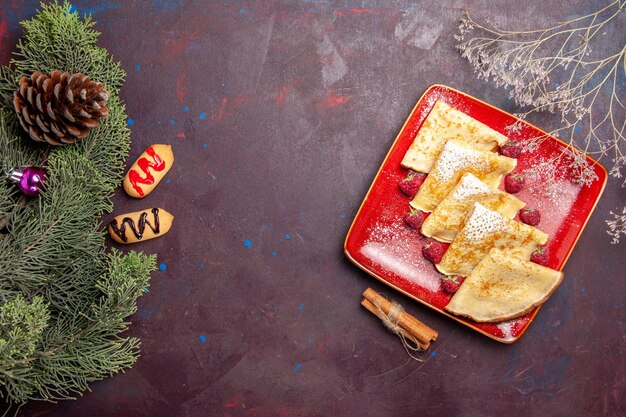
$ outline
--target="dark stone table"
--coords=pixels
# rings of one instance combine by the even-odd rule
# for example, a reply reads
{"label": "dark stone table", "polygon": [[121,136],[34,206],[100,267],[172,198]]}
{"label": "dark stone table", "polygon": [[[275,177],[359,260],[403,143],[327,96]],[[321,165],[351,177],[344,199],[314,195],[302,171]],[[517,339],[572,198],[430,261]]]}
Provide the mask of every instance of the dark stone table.
{"label": "dark stone table", "polygon": [[[503,346],[388,289],[351,264],[343,255],[342,245],[349,226],[387,150],[419,96],[434,82],[450,85],[511,112],[516,108],[501,90],[477,78],[455,49],[454,37],[465,4],[476,16],[491,16],[504,27],[536,28],[595,8],[585,1],[356,1],[274,0],[254,1],[146,0],[88,1],[75,1],[76,11],[94,15],[102,41],[128,73],[123,91],[134,141],[129,164],[151,143],[172,143],[177,162],[158,189],[143,201],[130,200],[120,189],[114,200],[117,214],[159,205],[175,214],[174,228],[167,236],[133,248],[157,253],[160,269],[153,273],[150,291],[141,298],[129,333],[142,339],[142,356],[132,369],[91,386],[92,391],[77,400],[53,404],[31,404],[21,409],[24,416],[464,416],[626,416],[626,348],[624,245],[611,245],[604,219],[626,204],[619,181],[612,179],[566,267],[564,281],[517,344]],[[420,362],[410,360],[397,339],[359,305],[361,291],[370,286],[401,302],[408,311],[438,330],[440,336]],[[34,16],[38,1],[3,0],[0,10],[0,62],[7,63],[21,32],[17,22]],[[552,115],[536,122],[549,130],[558,120]]]}

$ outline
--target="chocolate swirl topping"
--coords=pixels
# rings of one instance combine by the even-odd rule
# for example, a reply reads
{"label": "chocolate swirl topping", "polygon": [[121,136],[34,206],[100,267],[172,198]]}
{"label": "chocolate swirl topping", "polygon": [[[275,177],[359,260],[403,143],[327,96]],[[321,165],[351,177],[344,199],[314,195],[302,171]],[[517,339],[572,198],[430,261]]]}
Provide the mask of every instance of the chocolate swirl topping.
{"label": "chocolate swirl topping", "polygon": [[137,226],[131,217],[125,217],[122,219],[121,226],[118,226],[117,220],[115,219],[109,224],[113,232],[124,242],[128,241],[126,234],[126,228],[127,224],[139,241],[142,239],[146,225],[156,234],[160,234],[159,212],[159,208],[152,208],[151,212],[152,212],[154,220],[154,226],[149,222],[147,220],[148,213],[144,211],[140,216]]}

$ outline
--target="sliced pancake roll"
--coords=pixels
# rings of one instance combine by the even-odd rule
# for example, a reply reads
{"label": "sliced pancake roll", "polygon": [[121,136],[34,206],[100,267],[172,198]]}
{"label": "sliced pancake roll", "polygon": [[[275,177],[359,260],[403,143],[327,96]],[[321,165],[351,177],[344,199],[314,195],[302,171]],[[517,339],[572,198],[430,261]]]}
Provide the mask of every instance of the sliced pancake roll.
{"label": "sliced pancake roll", "polygon": [[493,248],[481,261],[466,279],[445,308],[448,312],[458,315],[467,317],[477,322],[499,322],[516,318],[525,315],[546,301],[562,281],[562,273],[526,260],[512,257],[508,252]]}
{"label": "sliced pancake roll", "polygon": [[491,151],[507,142],[507,137],[438,99],[424,122],[402,161],[402,166],[423,173],[428,173],[439,155],[445,143],[449,140],[455,140],[466,143],[477,150]]}
{"label": "sliced pancake roll", "polygon": [[496,211],[491,210],[478,203],[474,203],[473,211],[445,253],[440,263],[435,266],[442,274],[468,276],[479,262],[493,247],[505,251],[509,258],[529,259],[533,251],[540,245],[545,244],[548,238],[547,234],[538,229],[511,219]]}
{"label": "sliced pancake roll", "polygon": [[494,189],[486,185],[471,173],[466,173],[452,190],[441,202],[424,222],[421,228],[422,234],[442,242],[451,242],[461,228],[468,215],[473,209],[476,202],[491,210],[497,211],[509,218],[513,218],[522,207],[526,206],[523,202],[512,195],[498,189]]}
{"label": "sliced pancake roll", "polygon": [[465,173],[471,173],[490,187],[495,189],[499,186],[503,175],[513,171],[517,163],[516,159],[501,156],[495,153],[473,149],[460,142],[454,141],[447,141],[444,146],[442,151],[429,174],[410,204],[415,209],[427,212],[434,210],[437,206],[454,187]]}

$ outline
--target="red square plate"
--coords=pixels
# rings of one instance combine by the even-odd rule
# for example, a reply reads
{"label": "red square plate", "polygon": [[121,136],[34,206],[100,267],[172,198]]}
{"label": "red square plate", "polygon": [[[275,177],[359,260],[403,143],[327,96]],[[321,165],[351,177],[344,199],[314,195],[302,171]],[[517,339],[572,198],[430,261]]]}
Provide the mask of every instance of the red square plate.
{"label": "red square plate", "polygon": [[523,142],[544,135],[548,138],[532,150],[521,154],[515,171],[526,175],[526,188],[516,195],[530,207],[539,209],[542,219],[538,227],[549,235],[548,248],[550,256],[549,267],[562,270],[598,201],[607,181],[607,171],[600,165],[588,157],[598,178],[589,186],[579,186],[570,181],[569,172],[562,158],[556,158],[569,148],[564,142],[521,120],[521,128],[513,134],[505,129],[520,119],[466,94],[446,86],[432,85],[422,96],[407,119],[382,164],[355,218],[346,238],[344,249],[349,259],[366,272],[398,291],[487,336],[504,343],[512,343],[520,338],[536,315],[539,308],[524,316],[507,322],[492,324],[479,323],[447,313],[444,309],[451,297],[440,288],[440,275],[421,253],[426,239],[405,224],[402,217],[409,211],[409,199],[399,191],[398,184],[409,172],[399,164],[437,99],[442,100],[508,137]]}

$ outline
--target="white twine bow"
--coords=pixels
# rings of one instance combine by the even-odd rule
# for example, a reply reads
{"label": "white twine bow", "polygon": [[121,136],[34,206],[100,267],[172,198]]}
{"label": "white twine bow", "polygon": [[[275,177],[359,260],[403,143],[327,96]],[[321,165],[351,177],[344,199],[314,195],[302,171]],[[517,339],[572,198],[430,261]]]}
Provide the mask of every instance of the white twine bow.
{"label": "white twine bow", "polygon": [[388,313],[384,312],[378,300],[374,300],[373,305],[376,307],[380,314],[381,320],[387,329],[399,337],[406,352],[413,359],[422,362],[423,360],[415,356],[413,352],[417,352],[422,351],[416,338],[399,325],[399,317],[404,310],[400,304],[395,301],[391,301],[392,305]]}

